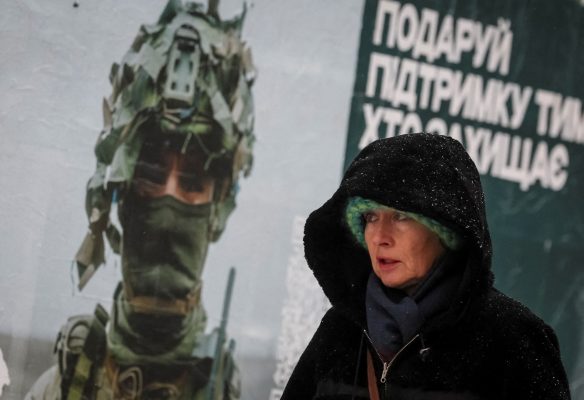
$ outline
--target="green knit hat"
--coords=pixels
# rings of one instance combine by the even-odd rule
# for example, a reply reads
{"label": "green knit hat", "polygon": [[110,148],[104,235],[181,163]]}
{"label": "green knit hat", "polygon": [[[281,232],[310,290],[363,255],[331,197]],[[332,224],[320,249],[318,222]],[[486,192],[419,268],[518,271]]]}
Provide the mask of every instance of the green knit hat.
{"label": "green knit hat", "polygon": [[[359,244],[366,248],[364,236],[364,223],[363,214],[369,211],[381,209],[387,210],[392,208],[378,203],[372,200],[366,199],[359,197],[350,197],[345,210],[345,219],[349,229]],[[431,218],[418,214],[410,212],[405,212],[400,210],[400,212],[412,219],[423,225],[438,236],[443,245],[449,249],[453,250],[457,250],[462,247],[463,241],[460,235],[451,229],[443,225]]]}

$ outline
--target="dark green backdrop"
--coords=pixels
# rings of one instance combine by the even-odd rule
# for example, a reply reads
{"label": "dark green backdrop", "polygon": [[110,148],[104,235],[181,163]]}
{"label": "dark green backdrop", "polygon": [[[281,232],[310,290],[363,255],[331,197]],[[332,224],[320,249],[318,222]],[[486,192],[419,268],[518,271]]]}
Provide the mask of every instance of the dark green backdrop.
{"label": "dark green backdrop", "polygon": [[[510,135],[533,139],[534,143],[544,141],[551,147],[561,142],[569,152],[569,165],[565,168],[569,178],[560,190],[554,191],[536,183],[523,191],[519,184],[488,175],[482,176],[486,193],[488,217],[494,244],[494,269],[497,287],[507,294],[522,301],[556,330],[560,341],[564,361],[574,391],[582,375],[583,354],[582,341],[584,322],[584,270],[580,261],[584,258],[584,145],[536,134],[538,108],[531,100],[524,121],[517,129],[499,128]],[[413,2],[420,15],[423,8],[437,11],[441,22],[446,15],[480,22],[484,25],[497,25],[501,18],[509,20],[513,38],[509,72],[505,75],[472,66],[470,55],[462,58],[461,62],[455,65],[442,58],[434,60],[433,64],[468,73],[483,75],[484,79],[493,78],[537,89],[543,89],[582,100],[584,96],[584,14],[582,6],[575,1],[560,0],[432,1]],[[350,116],[344,169],[359,151],[358,144],[365,127],[363,104],[392,108],[391,104],[381,99],[379,95],[370,97],[365,95],[371,53],[374,52],[413,59],[412,51],[401,52],[395,47],[373,44],[373,34],[379,1],[365,1],[357,69]],[[449,126],[453,122],[476,127],[485,127],[497,131],[498,127],[449,115],[447,110],[440,111],[416,110],[423,123],[434,117],[443,118]],[[385,127],[379,127],[379,137],[385,137]],[[428,63],[426,59],[419,57],[418,61]]]}

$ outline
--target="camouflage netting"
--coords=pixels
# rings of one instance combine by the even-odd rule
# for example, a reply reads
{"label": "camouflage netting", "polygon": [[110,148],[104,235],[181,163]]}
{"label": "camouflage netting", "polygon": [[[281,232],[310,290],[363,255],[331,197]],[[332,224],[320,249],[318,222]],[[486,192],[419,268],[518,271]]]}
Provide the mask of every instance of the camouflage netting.
{"label": "camouflage netting", "polygon": [[102,233],[105,232],[114,251],[119,252],[119,235],[109,222],[110,207],[116,196],[123,194],[133,176],[134,168],[147,132],[155,131],[162,134],[185,135],[185,146],[194,141],[207,153],[206,165],[218,160],[229,166],[231,176],[221,177],[226,183],[215,194],[210,236],[211,240],[217,240],[224,228],[226,220],[235,206],[235,195],[240,174],[248,175],[252,165],[252,155],[254,114],[251,87],[256,74],[252,61],[250,48],[240,38],[246,11],[230,20],[222,21],[211,7],[205,12],[201,4],[170,0],[156,24],[142,26],[132,45],[120,64],[113,63],[110,75],[112,93],[103,103],[104,126],[99,136],[95,149],[97,168],[87,186],[86,209],[90,224],[90,231],[76,257],[82,275],[86,268],[95,269],[104,261]]}

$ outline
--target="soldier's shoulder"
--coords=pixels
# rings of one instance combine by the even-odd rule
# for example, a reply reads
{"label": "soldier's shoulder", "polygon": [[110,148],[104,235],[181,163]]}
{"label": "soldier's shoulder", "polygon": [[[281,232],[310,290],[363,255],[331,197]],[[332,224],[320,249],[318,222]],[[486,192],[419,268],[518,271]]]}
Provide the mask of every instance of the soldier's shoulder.
{"label": "soldier's shoulder", "polygon": [[57,365],[54,365],[44,372],[35,382],[24,398],[26,400],[56,400],[61,398],[60,385],[60,373]]}

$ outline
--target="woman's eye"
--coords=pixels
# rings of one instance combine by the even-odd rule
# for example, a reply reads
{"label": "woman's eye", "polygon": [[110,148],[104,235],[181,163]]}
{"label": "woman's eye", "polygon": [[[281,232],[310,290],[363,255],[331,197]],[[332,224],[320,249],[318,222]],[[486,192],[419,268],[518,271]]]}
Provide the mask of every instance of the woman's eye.
{"label": "woman's eye", "polygon": [[375,222],[377,219],[377,215],[373,212],[367,212],[363,214],[363,218],[366,223]]}
{"label": "woman's eye", "polygon": [[402,212],[396,211],[394,214],[394,220],[399,221],[404,221],[409,219],[409,218],[406,214]]}

